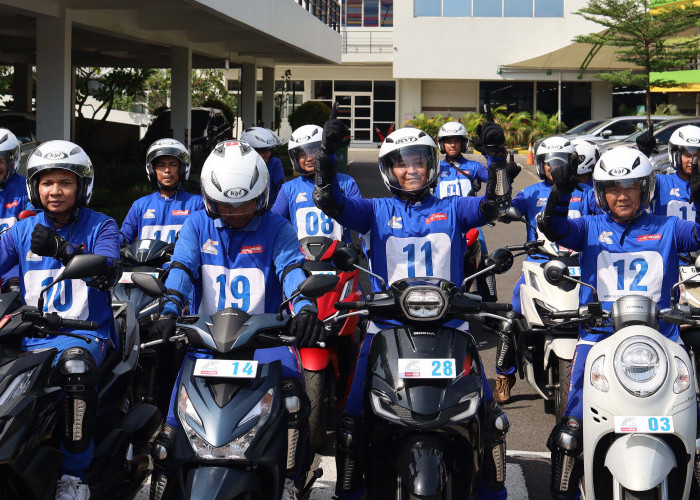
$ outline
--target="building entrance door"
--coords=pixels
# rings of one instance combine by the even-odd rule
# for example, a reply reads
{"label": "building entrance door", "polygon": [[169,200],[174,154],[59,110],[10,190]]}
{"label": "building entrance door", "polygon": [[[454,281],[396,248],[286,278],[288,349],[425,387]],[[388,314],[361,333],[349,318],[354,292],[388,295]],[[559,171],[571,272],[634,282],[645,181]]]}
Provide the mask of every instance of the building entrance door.
{"label": "building entrance door", "polygon": [[354,143],[363,142],[371,143],[372,139],[372,92],[336,92],[334,95],[334,101],[339,103],[338,112],[338,118],[345,122],[350,129],[352,139]]}

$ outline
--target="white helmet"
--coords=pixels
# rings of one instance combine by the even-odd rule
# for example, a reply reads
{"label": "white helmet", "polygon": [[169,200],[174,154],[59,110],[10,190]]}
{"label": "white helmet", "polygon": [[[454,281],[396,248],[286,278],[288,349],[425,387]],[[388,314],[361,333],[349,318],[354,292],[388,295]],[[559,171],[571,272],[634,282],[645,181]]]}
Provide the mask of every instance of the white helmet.
{"label": "white helmet", "polygon": [[575,139],[570,142],[573,145],[578,156],[578,165],[577,174],[580,175],[591,173],[600,157],[600,149],[596,143],[583,139]]}
{"label": "white helmet", "polygon": [[573,144],[566,138],[558,136],[554,136],[543,140],[537,149],[535,161],[538,175],[543,181],[546,178],[544,165],[549,164],[551,168],[555,168],[561,165],[567,165],[571,163],[576,155],[576,150]]}
{"label": "white helmet", "polygon": [[156,141],[149,147],[146,156],[146,171],[149,182],[154,186],[158,186],[157,178],[154,165],[156,158],[163,156],[172,156],[178,159],[180,163],[178,187],[189,178],[191,164],[189,151],[183,144],[176,140],[171,138],[164,138]]}
{"label": "white helmet", "polygon": [[200,178],[202,194],[207,214],[215,220],[219,217],[218,203],[235,207],[252,200],[257,200],[255,211],[259,215],[267,209],[269,192],[268,172],[266,164],[260,155],[248,144],[240,141],[230,140],[217,144],[204,163]]}
{"label": "white helmet", "polygon": [[244,130],[240,136],[240,140],[247,143],[255,149],[270,149],[276,147],[282,143],[281,139],[271,130],[261,127],[251,127]]}
{"label": "white helmet", "polygon": [[700,127],[692,125],[685,125],[675,130],[668,141],[668,152],[670,164],[677,170],[682,167],[681,157],[683,150],[687,151],[692,155],[696,153],[700,148]]}
{"label": "white helmet", "polygon": [[94,170],[90,159],[81,147],[71,142],[63,140],[51,140],[43,143],[35,149],[30,156],[27,165],[27,190],[30,203],[36,207],[44,207],[41,203],[38,188],[40,177],[42,172],[58,169],[70,171],[77,175],[78,189],[74,208],[78,209],[87,206],[92,195],[94,178]]}
{"label": "white helmet", "polygon": [[603,154],[595,167],[593,174],[593,185],[597,204],[604,213],[611,213],[605,197],[605,189],[612,185],[630,186],[641,183],[641,194],[640,205],[636,213],[628,220],[633,220],[648,208],[653,199],[655,187],[655,172],[647,156],[637,149],[626,147],[619,147],[608,150]]}
{"label": "white helmet", "polygon": [[5,175],[0,180],[0,188],[3,188],[9,180],[16,172],[20,164],[20,144],[15,135],[9,130],[0,128],[0,157],[6,156],[8,160],[8,169]]}
{"label": "white helmet", "polygon": [[438,133],[438,142],[440,153],[445,154],[446,152],[444,146],[444,139],[452,137],[459,137],[462,141],[462,145],[460,153],[464,154],[467,150],[469,142],[466,128],[462,123],[455,121],[450,121],[443,124]]}
{"label": "white helmet", "polygon": [[296,129],[292,134],[288,143],[289,155],[295,171],[303,175],[308,175],[308,173],[301,169],[298,159],[299,155],[302,151],[309,157],[316,156],[321,146],[323,132],[323,128],[316,125],[305,125]]}
{"label": "white helmet", "polygon": [[[425,132],[419,129],[407,127],[396,130],[388,135],[382,144],[379,153],[379,169],[385,184],[392,193],[406,195],[413,199],[421,199],[425,192],[436,184],[439,172],[438,149],[432,138]],[[413,156],[416,154],[420,154],[427,167],[427,183],[416,191],[406,191],[401,188],[397,178],[392,169],[398,161],[403,161],[403,157]]]}

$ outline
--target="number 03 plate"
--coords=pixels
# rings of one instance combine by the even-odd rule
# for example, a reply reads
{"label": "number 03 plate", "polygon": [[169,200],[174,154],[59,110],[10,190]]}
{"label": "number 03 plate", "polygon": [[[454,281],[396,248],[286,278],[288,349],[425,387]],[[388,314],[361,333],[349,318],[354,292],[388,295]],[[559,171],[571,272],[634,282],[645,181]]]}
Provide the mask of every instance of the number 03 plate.
{"label": "number 03 plate", "polygon": [[674,433],[673,416],[614,416],[615,433]]}
{"label": "number 03 plate", "polygon": [[399,377],[406,379],[428,379],[451,378],[455,378],[455,360],[446,358],[434,359],[425,359],[399,358],[398,363]]}
{"label": "number 03 plate", "polygon": [[248,360],[235,360],[197,359],[195,363],[194,375],[200,377],[238,378],[254,378],[257,373],[257,369],[258,361]]}

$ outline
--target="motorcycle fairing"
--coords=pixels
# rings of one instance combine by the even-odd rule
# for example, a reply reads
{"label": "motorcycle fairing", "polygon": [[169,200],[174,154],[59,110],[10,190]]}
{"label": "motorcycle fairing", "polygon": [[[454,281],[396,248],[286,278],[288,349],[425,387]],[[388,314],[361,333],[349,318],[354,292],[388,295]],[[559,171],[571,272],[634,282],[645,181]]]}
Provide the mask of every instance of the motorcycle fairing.
{"label": "motorcycle fairing", "polygon": [[141,240],[137,240],[121,248],[122,257],[122,264],[138,263],[143,264],[151,264],[159,266],[168,261],[174,249],[174,244],[165,242],[160,240],[150,239],[145,239]]}

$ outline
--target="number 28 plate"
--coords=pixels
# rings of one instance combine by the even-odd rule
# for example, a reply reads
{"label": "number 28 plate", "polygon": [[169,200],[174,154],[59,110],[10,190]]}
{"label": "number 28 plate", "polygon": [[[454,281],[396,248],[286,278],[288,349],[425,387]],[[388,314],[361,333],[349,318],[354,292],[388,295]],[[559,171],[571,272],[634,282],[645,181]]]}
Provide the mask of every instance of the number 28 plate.
{"label": "number 28 plate", "polygon": [[399,378],[408,379],[426,379],[449,378],[455,378],[455,360],[446,358],[434,359],[423,359],[399,358],[398,363]]}
{"label": "number 28 plate", "polygon": [[673,433],[674,429],[672,416],[614,416],[615,433]]}
{"label": "number 28 plate", "polygon": [[235,360],[197,359],[195,363],[194,375],[200,377],[237,378],[255,378],[257,371],[258,361],[248,360]]}

